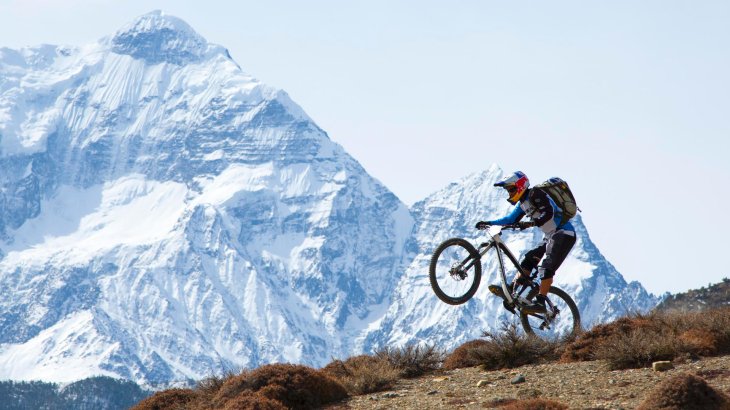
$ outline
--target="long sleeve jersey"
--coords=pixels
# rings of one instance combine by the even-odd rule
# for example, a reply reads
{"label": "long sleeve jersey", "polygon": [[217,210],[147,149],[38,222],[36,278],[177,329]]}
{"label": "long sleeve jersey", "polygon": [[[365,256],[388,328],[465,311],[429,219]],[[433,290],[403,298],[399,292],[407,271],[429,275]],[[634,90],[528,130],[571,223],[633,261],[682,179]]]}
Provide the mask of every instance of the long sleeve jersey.
{"label": "long sleeve jersey", "polygon": [[526,214],[547,236],[559,230],[575,232],[574,228],[569,221],[561,223],[563,212],[543,190],[537,189],[529,189],[523,196],[523,197],[510,213],[505,217],[488,222],[494,225],[504,225],[513,224],[520,221]]}

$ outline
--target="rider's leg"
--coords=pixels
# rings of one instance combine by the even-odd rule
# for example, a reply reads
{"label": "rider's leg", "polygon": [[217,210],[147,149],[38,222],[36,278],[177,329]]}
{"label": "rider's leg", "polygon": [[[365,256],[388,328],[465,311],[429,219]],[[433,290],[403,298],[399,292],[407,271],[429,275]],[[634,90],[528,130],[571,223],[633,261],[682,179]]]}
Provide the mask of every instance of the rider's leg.
{"label": "rider's leg", "polygon": [[529,276],[530,272],[535,269],[542,258],[545,254],[546,250],[546,241],[543,241],[540,245],[533,249],[529,251],[524,255],[523,259],[520,263],[520,267],[522,271],[521,275],[524,277]]}
{"label": "rider's leg", "polygon": [[561,265],[576,242],[576,237],[574,232],[568,231],[559,231],[550,236],[547,242],[546,255],[539,269],[541,279],[540,294],[546,296],[553,281],[553,277],[556,271]]}
{"label": "rider's leg", "polygon": [[542,279],[540,286],[539,294],[545,296],[548,294],[550,287],[551,286],[553,282],[553,278],[552,277],[550,278]]}

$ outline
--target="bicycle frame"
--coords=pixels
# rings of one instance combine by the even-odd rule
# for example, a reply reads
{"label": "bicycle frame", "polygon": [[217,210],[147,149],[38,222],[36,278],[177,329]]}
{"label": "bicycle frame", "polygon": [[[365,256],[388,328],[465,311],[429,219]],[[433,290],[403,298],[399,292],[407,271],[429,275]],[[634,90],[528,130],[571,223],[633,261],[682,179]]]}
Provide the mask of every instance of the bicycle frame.
{"label": "bicycle frame", "polygon": [[[505,266],[502,252],[507,253],[512,259],[517,260],[501,238],[502,229],[495,234],[491,234],[488,229],[487,232],[490,238],[488,241],[481,244],[477,247],[477,251],[480,257],[478,260],[481,263],[481,259],[490,249],[494,248],[496,252],[499,265],[499,271],[501,279],[501,284],[503,292],[508,302],[513,305],[515,304],[515,299],[513,298],[511,290],[507,286],[508,283],[505,272]],[[467,271],[477,260],[472,260],[469,265],[464,267]]]}

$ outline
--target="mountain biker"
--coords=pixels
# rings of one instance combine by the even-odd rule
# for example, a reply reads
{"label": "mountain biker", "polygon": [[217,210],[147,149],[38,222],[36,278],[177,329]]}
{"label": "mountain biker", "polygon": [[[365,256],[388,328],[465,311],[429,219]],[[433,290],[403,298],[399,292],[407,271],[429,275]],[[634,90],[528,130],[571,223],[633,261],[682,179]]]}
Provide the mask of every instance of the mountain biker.
{"label": "mountain biker", "polygon": [[[480,221],[476,224],[476,228],[481,230],[493,225],[502,225],[519,224],[522,229],[534,226],[539,227],[544,233],[544,238],[540,245],[527,252],[520,263],[522,271],[515,278],[515,286],[526,284],[529,280],[529,273],[542,261],[538,269],[541,280],[539,293],[531,304],[522,309],[528,313],[546,313],[546,297],[556,272],[571,250],[576,241],[576,231],[569,221],[562,222],[562,211],[544,190],[529,188],[529,180],[523,172],[517,171],[493,185],[504,188],[509,195],[507,200],[515,206],[511,213],[502,218],[489,221]],[[525,215],[530,216],[531,222],[520,222]]]}

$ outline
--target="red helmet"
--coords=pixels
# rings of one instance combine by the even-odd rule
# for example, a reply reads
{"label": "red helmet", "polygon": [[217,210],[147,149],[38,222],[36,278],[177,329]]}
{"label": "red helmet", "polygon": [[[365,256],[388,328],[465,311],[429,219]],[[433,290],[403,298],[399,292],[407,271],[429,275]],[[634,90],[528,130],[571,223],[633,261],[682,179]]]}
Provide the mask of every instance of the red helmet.
{"label": "red helmet", "polygon": [[529,187],[529,180],[525,174],[521,171],[517,171],[506,177],[500,181],[494,184],[494,186],[500,186],[507,190],[509,194],[508,201],[514,205],[521,199],[525,192]]}

